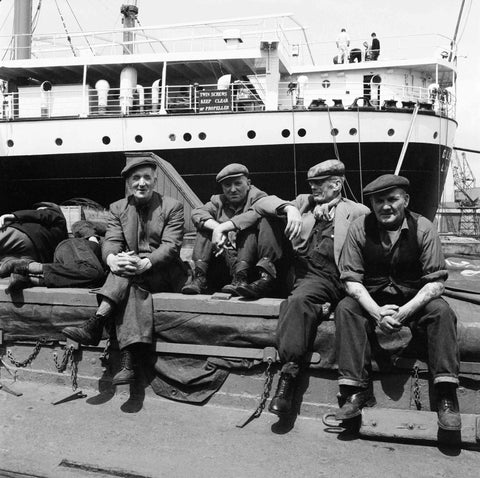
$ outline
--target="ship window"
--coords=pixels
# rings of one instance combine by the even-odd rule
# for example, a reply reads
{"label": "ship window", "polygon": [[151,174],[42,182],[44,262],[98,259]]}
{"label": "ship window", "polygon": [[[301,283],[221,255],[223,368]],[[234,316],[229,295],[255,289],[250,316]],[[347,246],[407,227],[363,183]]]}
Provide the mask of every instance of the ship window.
{"label": "ship window", "polygon": [[322,87],[325,88],[329,88],[330,86],[330,81],[327,79],[326,79],[322,81]]}
{"label": "ship window", "polygon": [[137,143],[141,143],[143,141],[143,137],[141,135],[137,135],[135,136],[135,140]]}
{"label": "ship window", "polygon": [[202,132],[198,134],[198,136],[200,140],[205,140],[206,138],[206,133]]}
{"label": "ship window", "polygon": [[357,130],[356,128],[352,128],[349,130],[349,134],[353,136],[355,136],[357,134]]}
{"label": "ship window", "polygon": [[254,139],[256,136],[256,132],[252,130],[248,131],[247,135],[249,139]]}
{"label": "ship window", "polygon": [[433,135],[433,137],[435,140],[438,136],[438,132],[436,130]]}
{"label": "ship window", "polygon": [[55,141],[55,142],[57,146],[61,146],[63,144],[63,140],[61,138],[57,138]]}
{"label": "ship window", "polygon": [[298,130],[298,136],[303,137],[306,135],[306,130],[303,128],[302,128]]}
{"label": "ship window", "polygon": [[395,134],[395,130],[391,128],[390,128],[387,133],[389,136],[393,136]]}
{"label": "ship window", "polygon": [[110,144],[110,137],[106,136],[105,135],[102,139],[103,144],[107,145]]}
{"label": "ship window", "polygon": [[284,129],[281,134],[282,134],[283,137],[288,138],[290,135],[290,130],[286,129]]}
{"label": "ship window", "polygon": [[192,135],[189,133],[185,133],[183,136],[184,141],[188,142],[189,141],[192,139]]}
{"label": "ship window", "polygon": [[14,145],[14,141],[10,139],[7,141],[7,146],[9,147],[13,147]]}
{"label": "ship window", "polygon": [[170,134],[169,137],[170,141],[175,141],[176,139],[176,135],[174,134]]}
{"label": "ship window", "polygon": [[337,136],[339,132],[340,131],[336,128],[333,128],[331,131],[331,135],[333,136]]}

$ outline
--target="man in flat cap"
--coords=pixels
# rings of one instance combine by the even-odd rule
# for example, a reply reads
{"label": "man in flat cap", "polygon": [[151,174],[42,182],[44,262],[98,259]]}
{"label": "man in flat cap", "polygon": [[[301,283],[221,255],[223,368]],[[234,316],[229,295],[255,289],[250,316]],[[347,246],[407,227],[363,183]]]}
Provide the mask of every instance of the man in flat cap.
{"label": "man in flat cap", "polygon": [[295,283],[290,296],[281,304],[276,336],[277,346],[282,366],[280,377],[275,395],[269,404],[269,410],[278,415],[290,414],[298,375],[306,365],[306,355],[312,348],[318,326],[325,313],[324,308],[327,303],[334,305],[344,296],[337,265],[350,222],[369,211],[367,207],[342,197],[342,190],[345,177],[345,166],[340,160],[330,159],[319,163],[309,169],[307,177],[311,190],[311,194],[301,194],[291,203],[273,196],[261,199],[253,206],[261,216],[268,215],[286,216],[287,222],[285,233],[292,242],[295,253],[294,260]]}
{"label": "man in flat cap", "polygon": [[192,257],[195,266],[193,280],[182,289],[183,294],[202,294],[219,290],[236,296],[240,295],[239,288],[250,285],[251,298],[268,297],[276,293],[277,266],[283,257],[281,224],[278,220],[263,219],[251,208],[257,200],[267,194],[251,184],[248,169],[243,164],[233,163],[224,167],[216,176],[216,180],[221,186],[222,194],[213,195],[206,204],[192,211],[192,220],[197,229],[197,234]]}
{"label": "man in flat cap", "polygon": [[375,400],[371,387],[370,375],[372,354],[383,340],[381,336],[396,335],[404,324],[416,335],[420,331],[425,334],[428,345],[428,361],[437,397],[438,424],[441,429],[456,431],[462,429],[456,394],[459,368],[459,350],[456,337],[456,317],[447,303],[441,298],[447,273],[438,235],[432,223],[425,218],[409,210],[408,178],[386,173],[364,187],[364,195],[369,196],[373,212],[355,221],[350,228],[341,257],[339,268],[348,296],[341,301],[335,310],[340,393],[342,405],[336,416],[338,420],[346,420],[359,415],[362,406],[374,406]]}
{"label": "man in flat cap", "polygon": [[102,257],[110,270],[105,283],[98,293],[100,304],[94,316],[80,327],[68,327],[63,330],[64,335],[73,340],[85,344],[97,345],[101,339],[104,326],[108,317],[113,317],[115,321],[117,338],[121,352],[121,369],[113,378],[113,385],[132,383],[135,379],[135,367],[137,355],[146,350],[153,340],[153,304],[150,292],[179,292],[186,281],[186,269],[179,256],[184,232],[183,206],[180,202],[170,197],[162,196],[155,191],[157,162],[153,157],[141,155],[128,162],[121,174],[125,178],[130,195],[110,205],[108,223],[105,239],[102,245]]}
{"label": "man in flat cap", "polygon": [[33,209],[20,210],[0,216],[0,278],[8,277],[13,271],[15,265],[20,258],[30,261],[51,262],[55,249],[59,242],[67,238],[68,234],[65,218],[59,206],[51,202],[41,202],[33,205]]}

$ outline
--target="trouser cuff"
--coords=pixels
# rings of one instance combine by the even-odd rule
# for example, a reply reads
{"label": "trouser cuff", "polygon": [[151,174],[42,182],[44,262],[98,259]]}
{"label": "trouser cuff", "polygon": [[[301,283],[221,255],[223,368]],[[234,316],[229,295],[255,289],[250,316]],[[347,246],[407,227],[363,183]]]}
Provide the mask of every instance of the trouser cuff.
{"label": "trouser cuff", "polygon": [[459,384],[459,380],[458,377],[452,376],[435,376],[433,381],[434,385],[440,384],[443,383],[448,383],[457,385]]}
{"label": "trouser cuff", "polygon": [[266,272],[271,276],[276,279],[277,275],[276,267],[275,266],[272,261],[268,258],[262,258],[257,262],[256,266],[262,269]]}
{"label": "trouser cuff", "polygon": [[370,382],[367,380],[362,380],[347,378],[343,377],[338,379],[338,383],[340,386],[344,385],[346,386],[350,386],[362,388],[368,388]]}

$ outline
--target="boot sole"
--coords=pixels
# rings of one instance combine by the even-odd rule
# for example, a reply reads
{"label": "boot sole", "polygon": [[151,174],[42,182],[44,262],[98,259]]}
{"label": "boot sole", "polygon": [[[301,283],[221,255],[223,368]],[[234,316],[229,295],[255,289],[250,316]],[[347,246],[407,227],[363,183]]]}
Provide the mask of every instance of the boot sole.
{"label": "boot sole", "polygon": [[80,344],[85,345],[97,346],[100,342],[100,340],[94,342],[88,341],[90,342],[84,341],[82,343],[82,339],[77,336],[74,334],[68,332],[62,331],[62,334],[67,338],[71,340]]}
{"label": "boot sole", "polygon": [[342,416],[339,412],[335,415],[335,419],[339,421],[348,420],[356,417],[360,415],[361,415],[362,411],[363,408],[367,407],[371,408],[377,404],[375,397],[374,397],[370,399],[369,399],[364,405],[355,412],[349,414],[343,415]]}
{"label": "boot sole", "polygon": [[438,427],[443,430],[448,431],[461,431],[462,429],[461,423],[459,426],[455,427],[450,427],[443,425],[438,419],[437,421]]}
{"label": "boot sole", "polygon": [[260,297],[259,295],[253,292],[249,289],[245,287],[241,287],[241,285],[236,291],[237,295],[245,298],[252,299],[259,299]]}

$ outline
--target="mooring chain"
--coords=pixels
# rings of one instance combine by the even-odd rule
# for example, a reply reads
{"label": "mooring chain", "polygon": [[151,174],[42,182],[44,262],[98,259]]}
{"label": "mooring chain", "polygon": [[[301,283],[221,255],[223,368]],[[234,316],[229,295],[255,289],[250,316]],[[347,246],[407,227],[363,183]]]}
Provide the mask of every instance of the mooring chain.
{"label": "mooring chain", "polygon": [[414,379],[413,388],[413,397],[417,410],[421,410],[422,406],[421,401],[421,394],[419,380],[419,368],[416,364],[413,368],[413,381]]}
{"label": "mooring chain", "polygon": [[63,356],[61,361],[59,364],[58,357],[57,351],[53,353],[53,358],[55,366],[58,372],[62,372],[65,371],[68,365],[69,359],[70,361],[71,356],[73,356],[74,347],[75,346],[71,345],[67,347],[65,347]]}
{"label": "mooring chain", "polygon": [[70,354],[71,368],[71,375],[72,391],[76,391],[78,387],[77,379],[78,369],[78,365],[76,359],[75,361],[75,356],[74,351]]}
{"label": "mooring chain", "polygon": [[261,398],[260,397],[260,402],[257,408],[254,412],[252,416],[254,418],[258,418],[264,410],[266,403],[269,397],[272,386],[274,374],[272,372],[271,367],[273,363],[273,360],[269,358],[267,361],[267,367],[265,371],[265,378],[264,387]]}
{"label": "mooring chain", "polygon": [[7,356],[11,363],[18,368],[22,368],[30,365],[37,356],[42,346],[42,345],[46,343],[46,338],[40,338],[36,343],[31,354],[22,362],[18,361],[14,358],[13,354],[10,349],[7,352]]}
{"label": "mooring chain", "polygon": [[103,366],[106,366],[108,363],[110,356],[110,339],[107,339],[106,342],[104,349],[100,355],[99,358]]}

